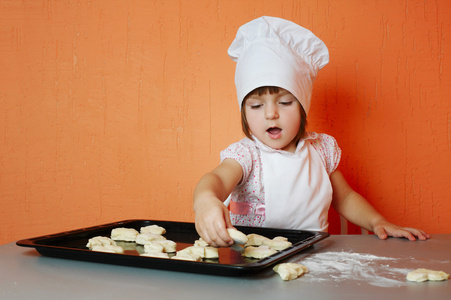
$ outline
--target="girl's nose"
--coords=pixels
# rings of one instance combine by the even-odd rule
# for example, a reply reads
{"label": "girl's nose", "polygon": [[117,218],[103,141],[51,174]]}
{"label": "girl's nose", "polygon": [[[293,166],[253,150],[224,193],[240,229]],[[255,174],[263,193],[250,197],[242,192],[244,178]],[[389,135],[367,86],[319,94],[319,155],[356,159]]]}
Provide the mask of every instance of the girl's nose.
{"label": "girl's nose", "polygon": [[266,119],[270,119],[269,120],[278,118],[279,116],[277,109],[277,107],[273,105],[267,105],[265,111],[265,115]]}

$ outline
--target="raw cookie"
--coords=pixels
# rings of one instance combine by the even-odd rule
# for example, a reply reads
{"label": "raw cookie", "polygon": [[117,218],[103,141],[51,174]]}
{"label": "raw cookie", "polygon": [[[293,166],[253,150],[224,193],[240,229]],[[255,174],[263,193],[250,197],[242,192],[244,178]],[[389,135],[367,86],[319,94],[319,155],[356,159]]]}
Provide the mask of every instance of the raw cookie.
{"label": "raw cookie", "polygon": [[270,240],[264,241],[264,245],[266,245],[275,250],[276,250],[280,251],[288,248],[292,246],[292,243],[288,241],[288,239],[284,237],[275,237],[274,239]]}
{"label": "raw cookie", "polygon": [[246,247],[244,251],[243,256],[250,258],[253,258],[260,259],[274,254],[278,252],[266,245],[262,245],[257,247],[252,246]]}
{"label": "raw cookie", "polygon": [[166,233],[165,227],[164,229],[163,227],[156,225],[148,225],[150,226],[141,227],[140,229],[140,233],[150,233],[157,234],[161,235]]}
{"label": "raw cookie", "polygon": [[181,260],[194,261],[200,261],[201,259],[201,257],[197,255],[191,253],[187,251],[185,252],[180,252],[180,251],[176,253],[176,255],[171,257],[171,259]]}
{"label": "raw cookie", "polygon": [[107,237],[101,236],[97,236],[88,240],[88,242],[85,246],[91,249],[96,246],[100,246],[111,245],[117,246],[116,242],[113,240]]}
{"label": "raw cookie", "polygon": [[215,259],[219,258],[219,250],[217,248],[208,246],[209,247],[204,247],[205,249],[205,254],[204,258],[209,259]]}
{"label": "raw cookie", "polygon": [[136,243],[142,245],[146,244],[148,242],[156,240],[163,240],[167,239],[163,236],[158,234],[150,233],[141,233],[137,235],[136,239]]}
{"label": "raw cookie", "polygon": [[294,263],[283,263],[275,266],[273,269],[276,273],[278,273],[281,278],[286,281],[295,279],[301,276],[305,273],[308,273],[308,268],[305,266],[300,264]]}
{"label": "raw cookie", "polygon": [[247,235],[248,241],[246,244],[246,246],[259,246],[264,244],[265,242],[270,241],[270,239],[264,236],[257,234],[252,233]]}
{"label": "raw cookie", "polygon": [[174,241],[168,240],[153,240],[144,244],[144,252],[151,252],[155,250],[156,248],[155,244],[158,244],[162,246],[163,248],[163,252],[170,252],[168,253],[176,252],[176,244]]}
{"label": "raw cookie", "polygon": [[292,243],[288,241],[289,240],[285,237],[280,236],[276,237],[272,240],[268,238],[258,234],[251,234],[247,235],[248,239],[246,246],[255,246],[266,245],[275,250],[281,251],[292,246]]}
{"label": "raw cookie", "polygon": [[132,228],[116,228],[112,230],[111,235],[111,239],[115,240],[124,241],[134,242],[135,241],[137,236],[139,233],[138,231]]}
{"label": "raw cookie", "polygon": [[247,236],[243,233],[234,228],[228,228],[227,231],[230,236],[235,242],[236,243],[241,244],[245,244],[249,241],[248,240]]}
{"label": "raw cookie", "polygon": [[219,258],[219,253],[218,249],[213,247],[207,246],[208,247],[198,246],[194,245],[186,248],[178,252],[179,253],[186,253],[201,257],[202,258],[212,259]]}
{"label": "raw cookie", "polygon": [[207,243],[201,238],[200,238],[194,242],[194,245],[197,246],[205,247],[209,246],[208,243]]}
{"label": "raw cookie", "polygon": [[144,253],[158,252],[163,253],[164,251],[164,246],[161,244],[155,241],[150,241],[145,244],[144,245]]}
{"label": "raw cookie", "polygon": [[90,250],[97,252],[118,253],[122,254],[124,251],[122,247],[114,245],[97,245],[91,248],[93,249]]}
{"label": "raw cookie", "polygon": [[406,278],[408,281],[423,282],[428,280],[433,281],[439,281],[446,280],[449,278],[449,274],[446,273],[442,271],[437,271],[426,269],[421,268],[410,272],[407,274]]}
{"label": "raw cookie", "polygon": [[206,257],[205,256],[205,248],[200,246],[192,246],[185,248],[177,252],[177,254],[181,254],[185,253],[195,255],[193,256],[198,256],[202,258]]}

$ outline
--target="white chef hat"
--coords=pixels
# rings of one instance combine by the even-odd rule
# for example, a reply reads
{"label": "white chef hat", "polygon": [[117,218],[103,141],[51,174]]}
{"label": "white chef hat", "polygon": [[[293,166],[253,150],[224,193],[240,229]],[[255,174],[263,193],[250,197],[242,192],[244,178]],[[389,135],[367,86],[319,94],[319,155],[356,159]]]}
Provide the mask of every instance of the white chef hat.
{"label": "white chef hat", "polygon": [[310,31],[290,21],[274,17],[263,16],[247,23],[240,27],[234,40],[228,50],[229,55],[236,63],[235,82],[240,109],[245,96],[254,89],[264,86],[275,86],[289,90],[299,101],[307,114],[309,110],[313,85],[317,72],[329,62],[329,53],[325,44]]}

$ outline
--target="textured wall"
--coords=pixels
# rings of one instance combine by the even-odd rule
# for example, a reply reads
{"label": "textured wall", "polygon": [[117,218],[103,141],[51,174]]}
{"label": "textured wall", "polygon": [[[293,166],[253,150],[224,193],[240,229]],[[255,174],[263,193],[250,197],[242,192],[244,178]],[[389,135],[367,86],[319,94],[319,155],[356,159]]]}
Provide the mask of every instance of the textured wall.
{"label": "textured wall", "polygon": [[[239,26],[256,17],[269,15],[287,18],[309,28],[328,45],[332,61],[318,75],[308,129],[335,135],[343,151],[341,169],[353,187],[391,220],[399,224],[420,227],[431,233],[451,233],[451,206],[449,182],[451,175],[451,2],[446,0],[430,1],[254,1],[234,0],[174,1],[28,1],[0,0],[0,244],[27,237],[130,218],[141,218],[192,221],[191,194],[199,177],[218,163],[220,150],[242,137],[233,81],[234,64],[227,56],[226,51]],[[339,232],[337,217],[332,217],[332,232]],[[348,232],[358,232],[356,228],[350,227]]]}

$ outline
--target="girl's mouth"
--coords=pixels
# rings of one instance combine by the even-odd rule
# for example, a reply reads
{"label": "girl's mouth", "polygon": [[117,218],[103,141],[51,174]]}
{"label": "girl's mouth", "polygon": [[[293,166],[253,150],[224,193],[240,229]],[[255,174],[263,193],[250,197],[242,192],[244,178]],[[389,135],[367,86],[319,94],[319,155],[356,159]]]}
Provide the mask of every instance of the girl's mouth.
{"label": "girl's mouth", "polygon": [[276,139],[280,138],[282,129],[277,127],[272,127],[268,129],[267,128],[267,132],[270,138],[272,139]]}

